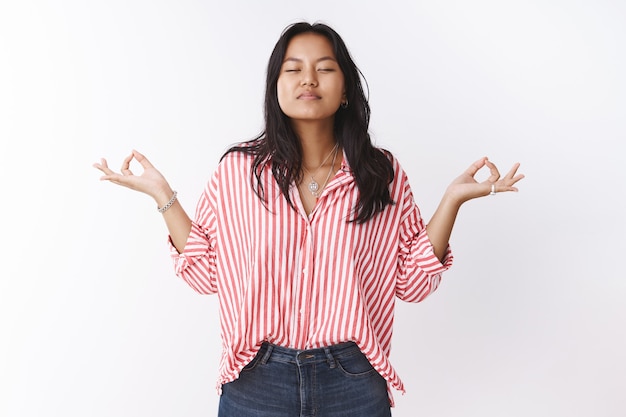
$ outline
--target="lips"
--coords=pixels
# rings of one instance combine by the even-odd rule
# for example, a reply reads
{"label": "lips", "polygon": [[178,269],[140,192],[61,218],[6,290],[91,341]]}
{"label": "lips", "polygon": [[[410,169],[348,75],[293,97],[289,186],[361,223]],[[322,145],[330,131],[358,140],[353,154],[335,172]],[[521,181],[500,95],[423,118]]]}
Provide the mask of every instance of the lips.
{"label": "lips", "polygon": [[321,97],[309,92],[305,92],[297,97],[298,99],[305,100],[317,100],[321,98]]}

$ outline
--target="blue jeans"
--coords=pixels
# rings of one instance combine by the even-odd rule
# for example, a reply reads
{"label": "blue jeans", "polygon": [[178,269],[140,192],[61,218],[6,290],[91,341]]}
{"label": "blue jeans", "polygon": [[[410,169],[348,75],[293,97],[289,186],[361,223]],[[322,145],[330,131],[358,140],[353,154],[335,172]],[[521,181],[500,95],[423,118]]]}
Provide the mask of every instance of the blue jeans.
{"label": "blue jeans", "polygon": [[324,348],[300,351],[264,343],[256,356],[242,371],[238,379],[223,385],[219,408],[219,417],[387,417],[391,414],[386,380],[376,371],[354,343],[349,342]]}

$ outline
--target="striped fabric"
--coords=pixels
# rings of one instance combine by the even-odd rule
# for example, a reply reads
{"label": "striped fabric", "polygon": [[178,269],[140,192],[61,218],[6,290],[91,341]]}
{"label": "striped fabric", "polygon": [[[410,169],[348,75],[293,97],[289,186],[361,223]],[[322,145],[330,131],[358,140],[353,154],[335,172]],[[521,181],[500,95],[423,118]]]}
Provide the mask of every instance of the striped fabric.
{"label": "striped fabric", "polygon": [[403,384],[389,361],[396,298],[410,302],[420,302],[438,287],[441,274],[452,265],[452,255],[449,249],[443,264],[435,256],[418,209],[414,201],[406,175],[397,160],[393,160],[396,176],[389,189],[395,203],[364,224],[349,223],[359,192],[344,155],[344,164],[324,190],[311,214],[307,217],[295,186],[290,191],[298,210],[293,210],[282,196],[268,169],[263,178],[267,199],[266,209],[250,185],[251,157],[241,153],[230,153],[219,165],[200,198],[190,236],[182,255],[170,246],[176,273],[201,294],[218,294],[223,348],[218,387],[237,378],[241,370],[255,355],[263,341],[295,349],[316,348],[353,340],[391,387],[404,392]]}

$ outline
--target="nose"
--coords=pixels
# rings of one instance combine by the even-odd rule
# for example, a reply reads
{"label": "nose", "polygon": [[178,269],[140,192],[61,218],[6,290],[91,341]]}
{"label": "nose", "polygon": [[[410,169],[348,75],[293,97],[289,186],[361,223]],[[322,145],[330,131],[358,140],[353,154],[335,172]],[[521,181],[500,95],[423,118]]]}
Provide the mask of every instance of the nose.
{"label": "nose", "polygon": [[317,81],[315,71],[307,70],[303,70],[302,73],[301,85],[304,86],[309,86],[313,87],[317,86]]}

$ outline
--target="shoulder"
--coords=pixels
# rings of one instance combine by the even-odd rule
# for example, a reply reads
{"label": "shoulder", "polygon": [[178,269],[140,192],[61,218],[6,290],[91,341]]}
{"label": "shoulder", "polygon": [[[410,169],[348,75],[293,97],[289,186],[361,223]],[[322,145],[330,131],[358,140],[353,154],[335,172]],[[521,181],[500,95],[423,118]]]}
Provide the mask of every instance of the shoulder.
{"label": "shoulder", "polygon": [[404,169],[398,157],[389,151],[382,149],[380,150],[385,153],[391,164],[393,171],[393,178],[389,184],[390,197],[398,204],[410,202],[412,198],[412,192],[407,173]]}
{"label": "shoulder", "polygon": [[253,157],[241,152],[230,152],[223,155],[219,161],[218,165],[214,168],[206,185],[205,192],[214,199],[219,195],[232,191],[236,184],[241,184],[249,178],[250,168]]}
{"label": "shoulder", "polygon": [[393,153],[386,149],[382,148],[376,148],[385,155],[391,164],[393,171],[394,177],[392,182],[406,182],[407,180],[406,172],[404,170],[399,160]]}
{"label": "shoulder", "polygon": [[241,165],[250,164],[254,159],[254,155],[251,154],[242,150],[237,149],[235,150],[229,149],[221,158],[218,166]]}
{"label": "shoulder", "polygon": [[230,175],[248,172],[254,160],[254,155],[253,155],[242,150],[234,150],[231,148],[221,157],[218,165],[215,171],[215,175],[221,176],[222,175]]}

